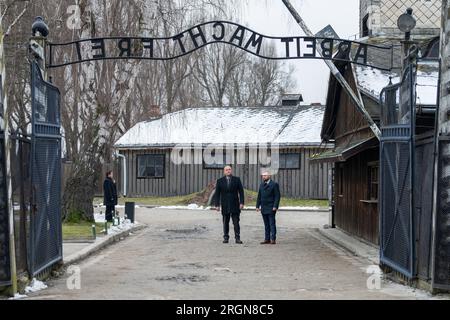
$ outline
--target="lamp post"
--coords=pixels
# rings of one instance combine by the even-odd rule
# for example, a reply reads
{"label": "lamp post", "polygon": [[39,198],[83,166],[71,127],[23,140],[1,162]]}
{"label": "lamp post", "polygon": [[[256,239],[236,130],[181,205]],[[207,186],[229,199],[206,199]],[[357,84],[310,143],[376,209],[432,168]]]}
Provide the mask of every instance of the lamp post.
{"label": "lamp post", "polygon": [[405,36],[404,40],[402,42],[405,58],[409,55],[410,48],[415,43],[411,41],[411,31],[415,28],[416,24],[416,20],[412,14],[413,13],[413,9],[412,8],[408,8],[404,14],[400,15],[397,21],[397,25],[399,29],[403,32],[404,32]]}
{"label": "lamp post", "polygon": [[37,61],[43,74],[44,80],[48,80],[47,75],[45,64],[46,63],[45,52],[47,37],[49,33],[49,29],[47,25],[44,21],[42,17],[38,16],[34,19],[32,26],[32,36],[30,40],[30,52],[35,60]]}

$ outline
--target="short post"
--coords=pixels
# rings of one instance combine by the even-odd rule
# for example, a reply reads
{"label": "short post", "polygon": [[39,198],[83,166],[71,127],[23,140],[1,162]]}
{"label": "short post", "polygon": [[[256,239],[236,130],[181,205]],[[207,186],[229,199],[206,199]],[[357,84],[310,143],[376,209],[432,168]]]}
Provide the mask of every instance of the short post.
{"label": "short post", "polygon": [[92,226],[92,232],[94,240],[96,240],[96,226],[94,223]]}
{"label": "short post", "polygon": [[105,235],[108,235],[108,223],[109,222],[105,221]]}

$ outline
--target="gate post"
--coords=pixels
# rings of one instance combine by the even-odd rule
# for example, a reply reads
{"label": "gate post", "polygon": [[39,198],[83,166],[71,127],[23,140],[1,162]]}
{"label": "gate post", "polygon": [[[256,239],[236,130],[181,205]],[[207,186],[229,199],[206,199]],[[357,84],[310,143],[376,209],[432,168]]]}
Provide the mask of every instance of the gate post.
{"label": "gate post", "polygon": [[432,240],[432,286],[433,290],[439,289],[450,290],[450,277],[449,273],[450,267],[450,58],[449,54],[450,50],[450,2],[447,0],[442,0],[442,23],[440,39],[441,43],[440,50],[440,81],[439,96],[436,126],[436,161],[435,165],[434,194]]}

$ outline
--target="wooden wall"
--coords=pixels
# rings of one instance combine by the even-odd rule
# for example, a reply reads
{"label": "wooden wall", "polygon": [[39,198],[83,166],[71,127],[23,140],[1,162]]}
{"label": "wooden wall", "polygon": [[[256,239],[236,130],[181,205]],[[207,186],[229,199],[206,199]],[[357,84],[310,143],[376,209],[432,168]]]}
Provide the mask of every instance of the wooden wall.
{"label": "wooden wall", "polygon": [[[171,149],[150,149],[146,150],[124,150],[120,152],[126,156],[127,161],[128,183],[128,196],[132,197],[149,196],[172,196],[189,194],[203,190],[208,184],[223,176],[223,169],[205,169],[202,164],[186,164],[178,165],[173,163],[170,158]],[[315,148],[290,148],[279,151],[285,153],[301,153],[301,167],[297,170],[282,170],[272,178],[279,183],[283,196],[307,199],[328,199],[328,174],[331,164],[310,164],[309,159],[312,155],[323,150]],[[161,179],[137,179],[137,156],[141,154],[165,154],[165,177]],[[249,164],[251,159],[257,160],[258,154],[247,149],[245,153],[246,165],[233,165],[234,175],[240,177],[246,189],[257,190],[261,181],[260,174],[261,166],[254,164]],[[192,157],[200,158],[202,153],[193,152]]]}
{"label": "wooden wall", "polygon": [[[374,203],[362,202],[368,199],[368,163],[379,160],[379,147],[367,150],[342,163],[336,163],[335,172],[335,190],[334,194],[335,208],[335,222],[337,227],[351,234],[378,245],[379,225],[378,203]],[[342,192],[339,190],[341,185],[343,188]],[[340,170],[343,170],[341,174]]]}

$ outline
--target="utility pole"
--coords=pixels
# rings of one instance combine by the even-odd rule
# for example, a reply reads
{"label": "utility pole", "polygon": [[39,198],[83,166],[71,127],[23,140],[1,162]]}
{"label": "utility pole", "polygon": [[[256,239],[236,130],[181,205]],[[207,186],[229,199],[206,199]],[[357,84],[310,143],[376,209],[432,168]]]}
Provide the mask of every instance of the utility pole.
{"label": "utility pole", "polygon": [[[330,70],[333,75],[339,83],[355,105],[358,110],[363,116],[368,123],[372,131],[379,141],[381,137],[381,132],[380,130],[366,109],[362,101],[355,93],[344,77],[337,68],[331,60],[325,60],[324,61]],[[289,0],[282,0],[286,7],[302,29],[305,34],[310,37],[314,37],[314,35],[296,10],[292,5]],[[317,46],[317,50],[320,56],[322,56],[321,48]]]}
{"label": "utility pole", "polygon": [[440,69],[439,108],[439,112],[437,116],[436,158],[435,173],[433,225],[433,255],[432,260],[433,271],[432,276],[434,289],[450,289],[450,276],[449,272],[450,264],[450,4],[449,0],[442,0],[442,23],[441,36],[440,57],[441,71]]}

